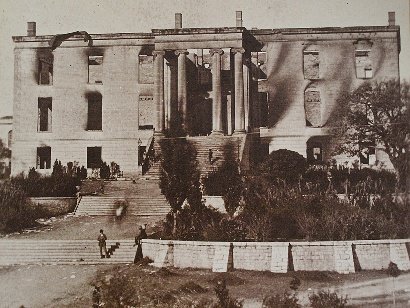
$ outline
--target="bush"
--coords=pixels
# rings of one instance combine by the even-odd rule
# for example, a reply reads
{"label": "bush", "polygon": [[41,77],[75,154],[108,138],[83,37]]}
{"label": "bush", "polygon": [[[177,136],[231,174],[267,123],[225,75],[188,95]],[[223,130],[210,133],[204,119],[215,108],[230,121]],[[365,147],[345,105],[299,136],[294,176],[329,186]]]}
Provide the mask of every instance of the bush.
{"label": "bush", "polygon": [[81,180],[78,176],[71,175],[70,176],[57,160],[53,168],[53,172],[51,176],[42,176],[36,172],[34,168],[30,169],[27,177],[20,175],[11,179],[12,183],[16,186],[20,187],[30,197],[75,197],[77,191],[76,186],[81,185]]}
{"label": "bush", "polygon": [[213,308],[242,308],[244,304],[240,301],[231,297],[227,288],[226,289],[226,284],[225,280],[218,280],[215,285],[214,290],[216,294],[218,300],[216,304],[212,305]]}
{"label": "bush", "polygon": [[302,307],[299,303],[298,305],[298,300],[295,295],[290,295],[290,294],[286,292],[283,294],[279,294],[272,296],[268,296],[263,299],[263,306],[261,307],[272,308],[298,308]]}
{"label": "bush", "polygon": [[312,308],[340,308],[349,307],[345,304],[347,304],[347,296],[345,297],[341,297],[339,298],[336,292],[331,292],[328,290],[327,292],[323,291],[319,291],[318,293],[311,294],[309,297],[310,303]]}
{"label": "bush", "polygon": [[40,217],[41,213],[31,206],[24,191],[20,187],[16,186],[9,182],[6,182],[0,185],[0,231],[5,233],[19,231],[24,228],[36,226],[37,224],[35,220]]}
{"label": "bush", "polygon": [[296,152],[284,149],[281,149],[276,151],[271,152],[268,157],[265,161],[258,165],[257,169],[258,173],[263,175],[272,182],[282,181],[288,184],[292,185],[297,184],[299,180],[301,175],[305,173],[307,166],[306,160],[303,156]]}

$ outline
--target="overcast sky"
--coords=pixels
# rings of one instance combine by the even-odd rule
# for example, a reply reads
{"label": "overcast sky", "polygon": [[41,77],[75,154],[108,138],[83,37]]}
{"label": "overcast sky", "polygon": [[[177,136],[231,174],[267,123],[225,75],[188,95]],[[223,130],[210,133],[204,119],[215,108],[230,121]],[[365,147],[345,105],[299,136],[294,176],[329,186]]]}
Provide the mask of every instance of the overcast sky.
{"label": "overcast sky", "polygon": [[410,80],[410,45],[409,0],[280,0],[114,0],[0,0],[0,116],[12,115],[13,87],[13,45],[12,36],[25,36],[27,32],[27,21],[36,21],[38,35],[58,34],[76,31],[86,31],[91,34],[102,33],[148,32],[152,29],[174,28],[174,14],[178,12],[183,14],[183,27],[224,27],[235,26],[235,11],[239,10],[243,11],[243,25],[249,29],[253,27],[262,28],[331,27],[362,26],[388,26],[388,11],[396,11],[396,24],[401,26],[401,41],[400,70],[402,79]]}

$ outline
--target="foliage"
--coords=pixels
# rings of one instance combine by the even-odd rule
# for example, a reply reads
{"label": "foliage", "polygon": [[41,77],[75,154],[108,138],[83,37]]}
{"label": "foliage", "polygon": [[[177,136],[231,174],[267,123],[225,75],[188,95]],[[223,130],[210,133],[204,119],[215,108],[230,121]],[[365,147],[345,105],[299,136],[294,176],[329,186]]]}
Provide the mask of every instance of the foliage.
{"label": "foliage", "polygon": [[60,161],[56,160],[53,166],[53,171],[51,176],[41,176],[34,168],[30,168],[27,178],[21,175],[12,178],[11,181],[14,185],[19,186],[30,197],[71,197],[75,196],[77,191],[76,186],[81,185],[81,178],[77,176],[77,173],[69,172],[67,168],[62,166]]}
{"label": "foliage", "polygon": [[268,296],[263,299],[263,303],[262,307],[271,308],[298,308],[302,307],[298,302],[298,298],[294,295],[290,295],[290,294],[286,292],[283,294],[277,294],[272,296]]}
{"label": "foliage", "polygon": [[272,182],[282,181],[289,185],[293,185],[299,182],[300,176],[306,171],[307,165],[305,158],[303,156],[296,152],[285,149],[279,149],[281,150],[274,151],[269,154],[268,158],[257,166],[257,174],[261,174]]}
{"label": "foliage", "polygon": [[336,292],[332,292],[328,291],[319,291],[318,293],[314,293],[309,296],[310,304],[312,308],[342,308],[347,307],[347,296],[345,297],[339,297]]}
{"label": "foliage", "polygon": [[160,140],[161,154],[161,164],[160,187],[162,193],[168,201],[174,216],[173,221],[173,234],[176,234],[177,222],[177,217],[182,208],[184,202],[188,203],[191,208],[197,207],[202,208],[202,195],[200,185],[200,173],[198,169],[198,163],[196,159],[196,151],[194,145],[183,136],[170,136]]}
{"label": "foliage", "polygon": [[244,224],[246,228],[248,236],[258,241],[265,241],[276,240],[282,238],[297,238],[297,226],[293,210],[304,202],[297,188],[289,186],[285,182],[272,183],[263,177],[253,176],[247,176],[244,181],[243,200],[239,217]]}
{"label": "foliage", "polygon": [[7,158],[11,158],[11,150],[6,147],[1,139],[0,140],[0,159]]}
{"label": "foliage", "polygon": [[218,280],[214,288],[215,293],[217,297],[218,301],[216,304],[212,305],[213,308],[239,308],[243,307],[243,303],[233,298],[229,295],[229,291],[226,287],[226,281],[224,280]]}
{"label": "foliage", "polygon": [[0,231],[8,233],[9,232],[19,231],[24,228],[36,226],[38,224],[34,221],[41,217],[43,213],[30,204],[24,191],[19,187],[8,181],[4,183],[0,184]]}
{"label": "foliage", "polygon": [[343,96],[339,101],[339,108],[340,106],[338,129],[335,134],[338,138],[343,137],[337,152],[342,152],[354,155],[359,155],[361,150],[360,145],[373,144],[382,145],[385,151],[388,155],[396,171],[398,178],[397,187],[404,190],[408,168],[408,163],[407,158],[409,154],[408,144],[410,140],[410,85],[406,82],[399,83],[398,79],[378,82],[367,82],[352,92]]}
{"label": "foliage", "polygon": [[299,226],[300,234],[307,240],[370,240],[390,238],[396,238],[398,234],[398,227],[394,220],[386,218],[385,216],[370,209],[364,209],[344,202],[338,199],[329,198],[325,195],[318,204],[320,207],[315,214],[305,208],[301,208],[297,215],[297,221]]}
{"label": "foliage", "polygon": [[396,278],[394,277],[398,277],[400,274],[400,270],[397,265],[397,264],[391,261],[390,261],[387,271],[390,276]]}
{"label": "foliage", "polygon": [[235,159],[234,151],[235,151],[234,145],[229,143],[224,145],[223,156],[224,156],[222,164],[217,170],[210,173],[203,180],[203,182],[206,194],[222,196],[224,201],[225,208],[230,217],[233,217],[239,205],[241,196],[242,182],[238,163]]}

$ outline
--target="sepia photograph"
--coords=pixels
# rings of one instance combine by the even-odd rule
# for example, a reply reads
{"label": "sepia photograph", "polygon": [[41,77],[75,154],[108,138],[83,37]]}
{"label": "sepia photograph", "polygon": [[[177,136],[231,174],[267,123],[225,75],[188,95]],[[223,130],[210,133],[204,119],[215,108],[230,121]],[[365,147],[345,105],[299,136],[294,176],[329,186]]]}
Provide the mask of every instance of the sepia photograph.
{"label": "sepia photograph", "polygon": [[410,0],[72,0],[0,0],[0,308],[86,307],[231,308],[381,308],[410,307]]}

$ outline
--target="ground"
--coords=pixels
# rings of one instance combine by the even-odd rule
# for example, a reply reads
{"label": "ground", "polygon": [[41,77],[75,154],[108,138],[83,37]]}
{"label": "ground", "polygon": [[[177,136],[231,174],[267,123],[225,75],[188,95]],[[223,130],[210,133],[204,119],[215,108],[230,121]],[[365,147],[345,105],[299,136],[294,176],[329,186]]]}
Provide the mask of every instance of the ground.
{"label": "ground", "polygon": [[[116,272],[122,272],[130,277],[148,277],[146,282],[151,279],[158,269],[148,266],[139,266],[132,264],[124,264],[119,266],[105,265],[25,265],[0,267],[0,307],[50,307],[91,307],[93,284],[97,276],[111,275],[113,267]],[[366,271],[346,275],[334,273],[302,272],[279,274],[267,272],[234,271],[225,275],[230,296],[244,300],[245,307],[261,307],[261,301],[264,296],[289,290],[289,283],[295,275],[302,281],[298,291],[301,303],[307,303],[308,294],[320,289],[327,290],[334,290],[341,296],[348,295],[348,304],[353,304],[357,307],[393,307],[393,299],[392,295],[393,279],[387,275],[385,271]],[[50,220],[48,224],[40,229],[8,236],[16,238],[51,239],[95,239],[100,228],[104,229],[110,238],[132,238],[141,223],[148,223],[148,233],[154,229],[155,223],[151,220],[132,217],[127,217],[120,223],[114,221],[112,217],[78,217],[66,216]],[[194,281],[206,290],[200,296],[215,298],[212,281],[220,275],[207,270],[192,270],[170,269],[173,274],[168,278],[161,278],[161,291]],[[395,285],[396,307],[410,307],[410,273],[403,273],[393,281]]]}

